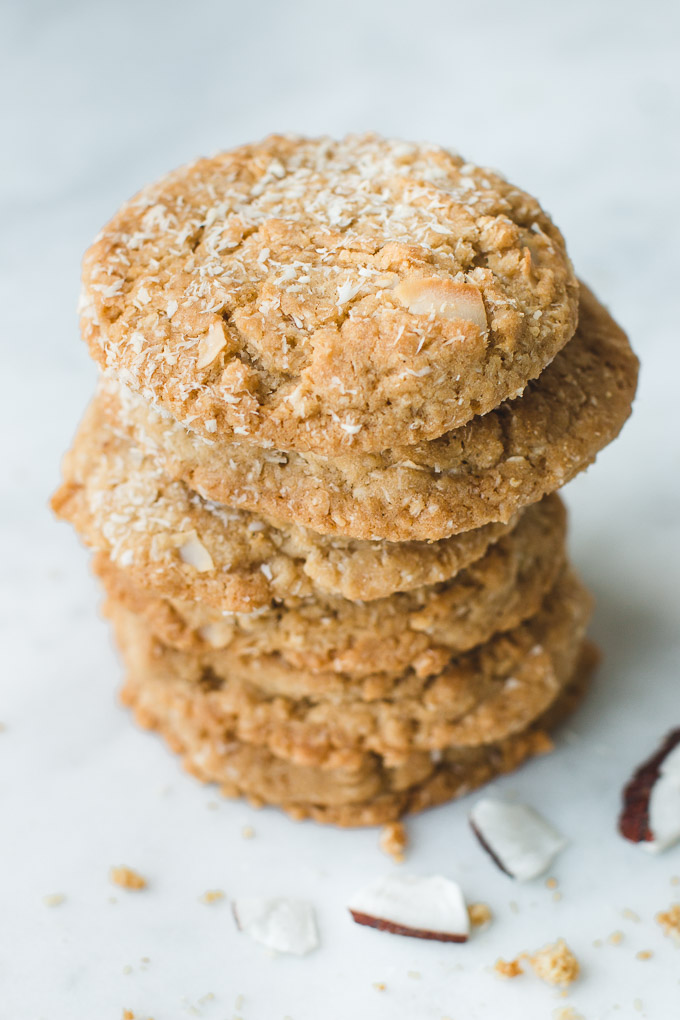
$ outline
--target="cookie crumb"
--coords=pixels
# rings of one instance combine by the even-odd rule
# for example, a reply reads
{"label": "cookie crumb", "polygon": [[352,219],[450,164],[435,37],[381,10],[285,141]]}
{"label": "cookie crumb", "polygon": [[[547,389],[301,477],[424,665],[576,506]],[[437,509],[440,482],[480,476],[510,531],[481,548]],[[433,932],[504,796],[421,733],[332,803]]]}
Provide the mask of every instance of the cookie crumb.
{"label": "cookie crumb", "polygon": [[238,1011],[242,1010],[245,1000],[244,994],[239,994],[235,1001],[235,1007]]}
{"label": "cookie crumb", "polygon": [[547,889],[553,890],[557,888],[558,883],[557,878],[551,877],[546,880],[545,884]]}
{"label": "cookie crumb", "polygon": [[249,825],[247,825],[242,828],[241,834],[243,839],[252,839],[255,835],[255,831],[253,827]]}
{"label": "cookie crumb", "polygon": [[392,857],[397,863],[401,863],[404,859],[404,852],[408,844],[408,837],[407,832],[404,826],[401,822],[394,822],[383,826],[379,839],[379,847],[385,854]]}
{"label": "cookie crumb", "polygon": [[489,906],[485,903],[473,903],[468,906],[468,913],[472,927],[480,927],[487,926],[493,918],[492,912]]}
{"label": "cookie crumb", "polygon": [[670,880],[670,883],[672,886],[676,886],[680,885],[680,876],[672,876]]}
{"label": "cookie crumb", "polygon": [[571,1007],[559,1007],[552,1011],[552,1020],[585,1020],[582,1014],[578,1013]]}
{"label": "cookie crumb", "polygon": [[215,903],[225,898],[225,893],[219,889],[215,889],[213,890],[207,890],[199,897],[199,901],[207,905]]}
{"label": "cookie crumb", "polygon": [[520,963],[520,957],[510,961],[506,961],[501,958],[499,958],[494,965],[495,972],[501,977],[509,979],[514,978],[524,973]]}
{"label": "cookie crumb", "polygon": [[130,868],[125,866],[117,866],[110,869],[110,879],[112,883],[122,888],[136,891],[145,889],[147,886],[147,880],[137,872]]}
{"label": "cookie crumb", "polygon": [[58,893],[44,895],[42,899],[43,904],[48,908],[56,907],[64,903],[66,898],[64,894]]}
{"label": "cookie crumb", "polygon": [[125,975],[130,975],[133,971],[133,969],[131,965],[127,964],[122,969],[122,973]]}
{"label": "cookie crumb", "polygon": [[518,914],[520,909],[518,903],[515,901],[510,901],[509,903],[509,907],[512,913],[517,914]]}
{"label": "cookie crumb", "polygon": [[593,946],[596,948],[600,948],[604,945],[603,940],[598,938],[593,941]]}
{"label": "cookie crumb", "polygon": [[652,951],[646,950],[642,950],[636,953],[636,959],[643,961],[649,960],[653,955]]}
{"label": "cookie crumb", "polygon": [[375,990],[380,991],[385,991],[386,989],[386,984],[383,982],[374,982],[372,986]]}
{"label": "cookie crumb", "polygon": [[636,912],[629,908],[625,908],[622,912],[622,916],[626,919],[636,922],[640,922],[640,916]]}
{"label": "cookie crumb", "polygon": [[557,902],[561,901],[562,897],[562,893],[559,891],[554,891],[552,897],[553,902]]}
{"label": "cookie crumb", "polygon": [[412,979],[419,979],[422,977],[421,972],[413,970],[409,970],[408,972],[407,970],[407,976]]}
{"label": "cookie crumb", "polygon": [[624,933],[618,930],[610,934],[607,940],[610,945],[620,945],[624,938]]}
{"label": "cookie crumb", "polygon": [[130,1010],[124,1009],[122,1013],[122,1020],[135,1020],[134,1013]]}
{"label": "cookie crumb", "polygon": [[550,984],[565,987],[571,984],[579,977],[580,967],[578,960],[562,938],[555,943],[547,945],[528,958],[535,974],[542,980]]}
{"label": "cookie crumb", "polygon": [[637,998],[632,1002],[634,1007],[637,1012],[642,1012],[643,1008],[643,1003],[641,999]]}
{"label": "cookie crumb", "polygon": [[680,904],[675,903],[668,910],[657,913],[655,919],[662,927],[666,936],[674,938],[676,940],[680,940]]}

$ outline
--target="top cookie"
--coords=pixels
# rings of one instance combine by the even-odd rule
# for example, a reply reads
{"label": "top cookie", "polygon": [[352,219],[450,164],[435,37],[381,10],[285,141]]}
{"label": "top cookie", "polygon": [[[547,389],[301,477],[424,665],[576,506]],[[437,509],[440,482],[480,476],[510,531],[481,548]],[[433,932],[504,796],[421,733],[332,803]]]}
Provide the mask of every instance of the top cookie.
{"label": "top cookie", "polygon": [[339,141],[278,136],[188,165],[143,190],[117,213],[85,255],[81,327],[95,359],[138,392],[205,436],[243,437],[261,445],[326,454],[379,450],[433,439],[520,393],[571,337],[576,327],[578,287],[560,234],[535,200],[499,177],[437,147],[393,142],[369,135]]}

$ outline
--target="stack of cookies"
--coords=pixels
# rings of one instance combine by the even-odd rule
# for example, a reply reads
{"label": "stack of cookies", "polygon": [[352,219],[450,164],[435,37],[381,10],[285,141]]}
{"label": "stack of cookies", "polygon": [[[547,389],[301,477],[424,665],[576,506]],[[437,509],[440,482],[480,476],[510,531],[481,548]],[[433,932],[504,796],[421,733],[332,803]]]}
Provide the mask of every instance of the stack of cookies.
{"label": "stack of cookies", "polygon": [[362,136],[338,142],[276,136],[177,170],[124,205],[85,255],[82,332],[102,372],[101,383],[65,461],[65,479],[52,504],[95,552],[94,562],[128,675],[122,696],[142,725],[160,731],[191,772],[233,796],[279,805],[295,816],[347,825],[378,824],[464,793],[551,746],[547,732],[570,710],[583,690],[593,654],[584,637],[592,600],[565,560],[565,510],[556,492],[616,436],[630,412],[638,365],[623,333],[572,270],[561,235],[535,200],[499,177],[441,149]]}

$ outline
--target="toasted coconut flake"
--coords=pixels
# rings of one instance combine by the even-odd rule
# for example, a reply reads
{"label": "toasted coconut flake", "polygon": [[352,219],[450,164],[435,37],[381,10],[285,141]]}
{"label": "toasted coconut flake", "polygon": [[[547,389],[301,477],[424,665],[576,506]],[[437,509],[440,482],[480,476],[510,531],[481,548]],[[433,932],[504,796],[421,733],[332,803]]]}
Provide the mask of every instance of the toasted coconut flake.
{"label": "toasted coconut flake", "polygon": [[193,530],[181,536],[182,541],[178,548],[179,554],[183,562],[197,570],[200,573],[210,571],[214,569],[214,562],[208,550],[198,537],[197,533]]}
{"label": "toasted coconut flake", "polygon": [[475,324],[484,332],[487,328],[487,317],[481,293],[476,286],[436,277],[429,278],[413,278],[404,280],[395,288],[394,293],[398,300],[414,315],[435,316],[452,320],[466,320]]}
{"label": "toasted coconut flake", "polygon": [[223,323],[219,322],[215,322],[210,327],[207,334],[201,338],[198,347],[198,355],[196,366],[199,370],[212,364],[219,354],[225,347],[227,341]]}

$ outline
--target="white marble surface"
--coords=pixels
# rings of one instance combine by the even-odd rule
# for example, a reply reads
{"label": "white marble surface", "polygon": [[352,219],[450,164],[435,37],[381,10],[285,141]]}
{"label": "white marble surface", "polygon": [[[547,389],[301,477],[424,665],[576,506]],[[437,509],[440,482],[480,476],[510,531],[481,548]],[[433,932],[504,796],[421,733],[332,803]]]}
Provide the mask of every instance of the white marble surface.
{"label": "white marble surface", "polygon": [[[584,975],[567,1000],[589,1020],[642,1016],[662,1020],[680,1014],[680,956],[652,919],[680,892],[669,880],[680,871],[680,847],[653,860],[614,833],[622,781],[671,724],[679,724],[680,431],[678,427],[679,102],[678,8],[666,2],[453,2],[235,3],[195,2],[6,2],[0,7],[0,72],[4,108],[0,166],[2,520],[0,734],[0,1019],[24,1020],[120,1017],[123,1006],[144,1019],[268,1020],[548,1019],[563,1002],[533,977],[502,984],[488,971],[495,958],[565,935],[582,960]],[[75,312],[80,254],[101,223],[140,184],[187,158],[279,129],[336,133],[363,128],[442,142],[495,166],[539,196],[566,233],[575,263],[629,330],[644,364],[635,415],[618,442],[570,490],[573,554],[599,599],[592,632],[606,653],[594,693],[552,755],[495,786],[540,807],[572,840],[554,869],[564,898],[556,903],[541,882],[518,887],[491,866],[467,832],[465,803],[448,806],[411,821],[410,870],[456,877],[471,900],[487,900],[497,916],[493,926],[466,946],[427,944],[356,928],[345,913],[345,901],[357,885],[391,867],[376,849],[376,832],[336,832],[223,801],[182,774],[158,741],[136,730],[113,699],[120,672],[98,609],[84,553],[69,530],[51,520],[45,502],[58,477],[58,462],[93,385],[94,372],[78,339]],[[282,893],[307,897],[317,905],[323,947],[306,959],[271,958],[235,930],[227,902],[206,908],[196,897],[214,886],[234,894]],[[106,876],[113,863],[128,863],[150,877],[150,889],[138,895],[113,890]],[[623,944],[592,946],[619,928]],[[63,892],[63,905],[48,909],[41,897]],[[621,917],[626,906],[641,914],[639,924]],[[634,958],[642,948],[655,953],[647,963]],[[253,840],[241,838],[244,824],[256,828]]]}

